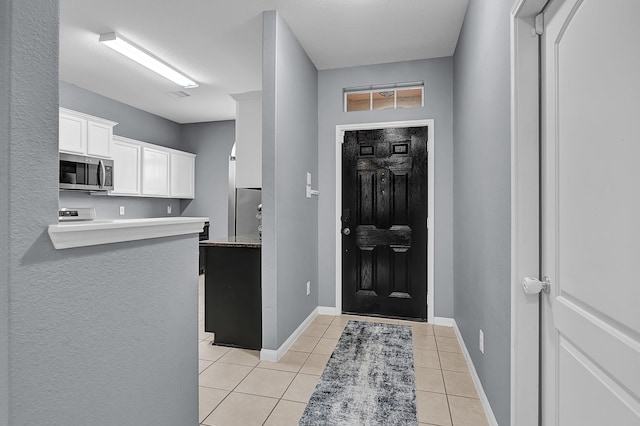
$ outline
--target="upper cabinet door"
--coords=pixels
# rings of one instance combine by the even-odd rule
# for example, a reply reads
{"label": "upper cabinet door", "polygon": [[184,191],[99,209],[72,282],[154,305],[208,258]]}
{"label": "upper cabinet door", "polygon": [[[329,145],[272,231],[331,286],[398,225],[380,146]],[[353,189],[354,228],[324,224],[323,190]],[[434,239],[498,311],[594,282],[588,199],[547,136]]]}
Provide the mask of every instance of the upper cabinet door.
{"label": "upper cabinet door", "polygon": [[170,157],[170,196],[174,198],[193,199],[195,194],[195,155],[184,153],[179,153],[171,152]]}
{"label": "upper cabinet door", "polygon": [[61,112],[59,118],[59,151],[74,154],[85,154],[86,150],[87,132],[86,119]]}
{"label": "upper cabinet door", "polygon": [[119,123],[107,120],[64,108],[60,108],[59,113],[59,151],[61,152],[106,158],[112,158],[111,148],[113,133],[113,127]]}
{"label": "upper cabinet door", "polygon": [[162,151],[146,147],[142,147],[142,195],[157,196],[169,196],[169,174],[170,154],[166,151]]}
{"label": "upper cabinet door", "polygon": [[141,146],[137,144],[114,138],[112,147],[114,164],[114,190],[109,193],[112,195],[140,195],[140,170]]}
{"label": "upper cabinet door", "polygon": [[88,121],[87,124],[87,155],[109,158],[112,156],[111,150],[112,140],[112,126],[111,126],[96,122]]}
{"label": "upper cabinet door", "polygon": [[120,136],[114,136],[112,143],[112,152],[114,163],[114,190],[109,192],[111,196],[136,196],[145,197],[193,199],[195,194],[195,154],[189,153]]}

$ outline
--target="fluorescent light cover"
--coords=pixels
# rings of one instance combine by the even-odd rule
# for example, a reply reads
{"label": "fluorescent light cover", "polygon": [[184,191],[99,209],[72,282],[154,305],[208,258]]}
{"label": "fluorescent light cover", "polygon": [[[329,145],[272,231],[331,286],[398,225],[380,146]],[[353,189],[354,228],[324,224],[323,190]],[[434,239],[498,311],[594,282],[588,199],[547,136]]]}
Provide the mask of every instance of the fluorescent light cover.
{"label": "fluorescent light cover", "polygon": [[138,63],[181,86],[185,88],[194,88],[199,87],[197,83],[139,48],[131,43],[125,40],[114,32],[100,35],[99,41],[109,47]]}

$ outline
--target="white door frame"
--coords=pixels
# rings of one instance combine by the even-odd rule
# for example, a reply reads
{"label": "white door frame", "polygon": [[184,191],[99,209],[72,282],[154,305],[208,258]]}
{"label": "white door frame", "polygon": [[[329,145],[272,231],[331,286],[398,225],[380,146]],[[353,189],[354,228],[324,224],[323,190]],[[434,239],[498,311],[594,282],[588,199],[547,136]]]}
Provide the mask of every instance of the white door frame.
{"label": "white door frame", "polygon": [[540,265],[539,252],[539,159],[539,37],[535,31],[535,18],[543,9],[548,0],[515,0],[511,15],[511,383],[511,425],[526,426],[537,426],[539,417],[539,331],[539,296],[525,296],[520,282],[525,276],[538,277]]}
{"label": "white door frame", "polygon": [[427,321],[431,324],[434,320],[434,241],[435,225],[434,202],[434,160],[435,154],[434,131],[434,119],[418,120],[336,125],[336,186],[335,190],[336,198],[335,228],[336,242],[336,274],[335,278],[336,286],[336,313],[340,314],[342,310],[342,227],[341,219],[342,209],[342,146],[345,131],[390,128],[419,127],[428,126],[428,213],[429,223],[427,247]]}

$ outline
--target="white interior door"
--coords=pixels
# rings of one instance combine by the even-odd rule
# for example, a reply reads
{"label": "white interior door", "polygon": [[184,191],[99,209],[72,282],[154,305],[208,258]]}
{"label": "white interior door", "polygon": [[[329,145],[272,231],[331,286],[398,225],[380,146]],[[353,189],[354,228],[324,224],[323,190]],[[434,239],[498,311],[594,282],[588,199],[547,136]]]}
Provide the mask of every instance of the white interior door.
{"label": "white interior door", "polygon": [[545,27],[542,39],[542,199],[542,275],[551,278],[551,293],[542,297],[542,424],[568,426],[608,425],[625,426],[640,425],[640,273],[634,268],[640,265],[640,51],[640,0],[552,0],[545,12]]}

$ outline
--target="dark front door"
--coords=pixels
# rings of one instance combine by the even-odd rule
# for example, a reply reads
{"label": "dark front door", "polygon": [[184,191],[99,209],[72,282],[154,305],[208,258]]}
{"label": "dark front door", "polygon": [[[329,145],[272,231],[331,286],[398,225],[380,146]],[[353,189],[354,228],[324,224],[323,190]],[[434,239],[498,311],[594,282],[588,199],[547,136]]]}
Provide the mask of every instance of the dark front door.
{"label": "dark front door", "polygon": [[427,127],[412,128],[396,128],[345,132],[342,162],[342,269],[343,312],[426,319],[427,267]]}

